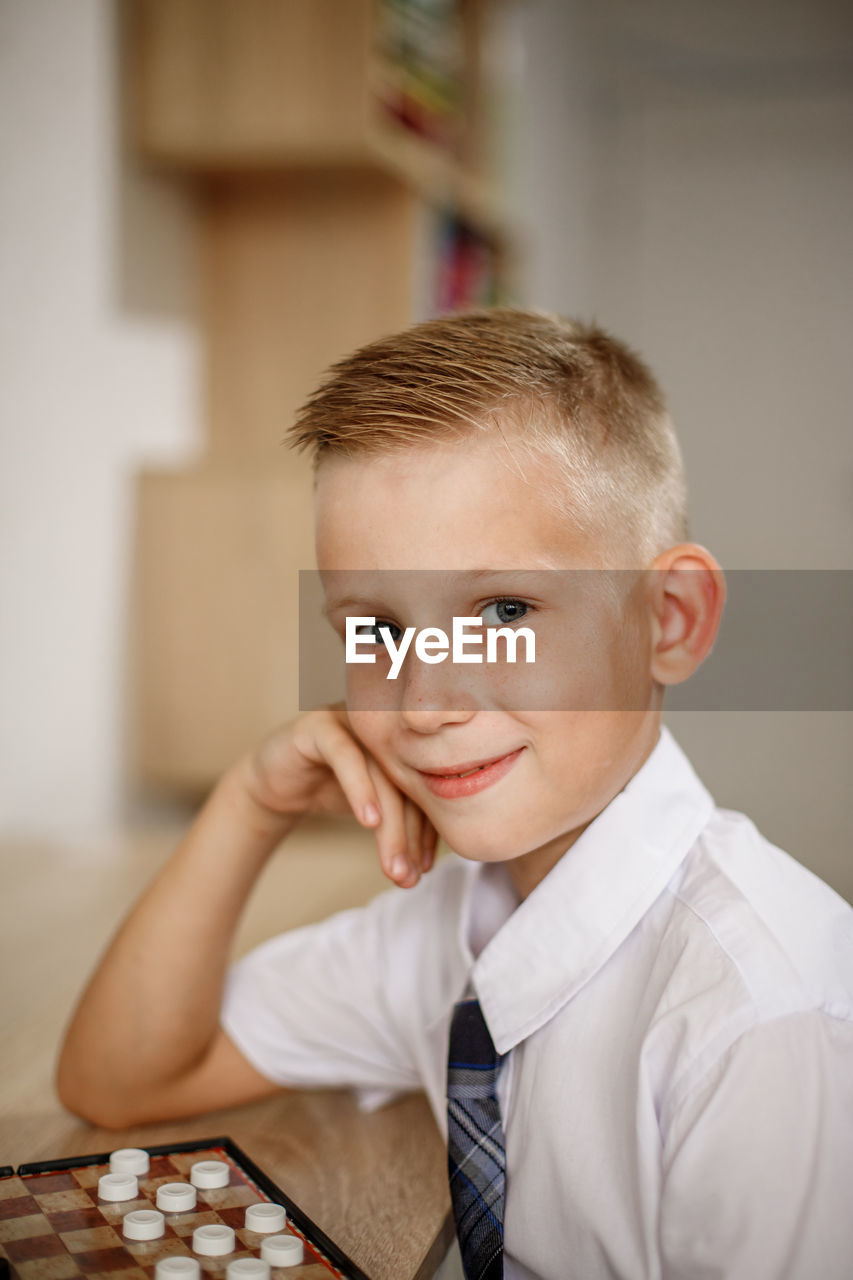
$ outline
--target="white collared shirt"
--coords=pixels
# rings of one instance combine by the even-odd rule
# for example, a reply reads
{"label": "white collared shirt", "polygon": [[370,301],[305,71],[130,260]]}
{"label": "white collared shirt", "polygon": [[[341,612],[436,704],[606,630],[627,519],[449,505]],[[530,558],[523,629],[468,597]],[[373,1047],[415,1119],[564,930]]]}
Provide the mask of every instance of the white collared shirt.
{"label": "white collared shirt", "polygon": [[410,1089],[424,1088],[444,1133],[446,1058],[450,1012],[471,980],[499,1053],[509,1054],[499,1082],[506,1143],[505,1277],[509,1280],[658,1280],[850,1280],[853,1270],[853,909],[827,886],[763,837],[745,816],[717,808],[666,727],[647,761],[526,900],[516,906],[504,867],[447,858],[412,891],[392,889],[367,906],[270,940],[231,968],[222,1013],[223,1028],[248,1059],[271,1080],[292,1086],[353,1086],[369,1104]]}

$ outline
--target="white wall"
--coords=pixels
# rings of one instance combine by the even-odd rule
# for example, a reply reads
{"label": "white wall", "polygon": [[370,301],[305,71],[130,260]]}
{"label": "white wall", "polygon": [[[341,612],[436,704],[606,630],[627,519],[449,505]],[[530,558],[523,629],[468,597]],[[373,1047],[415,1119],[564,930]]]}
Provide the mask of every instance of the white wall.
{"label": "white wall", "polygon": [[[570,314],[593,315],[644,352],[668,390],[687,465],[694,537],[712,549],[725,568],[853,568],[853,443],[849,390],[853,297],[853,7],[834,0],[723,0],[705,5],[673,0],[540,0],[530,6],[529,105],[547,142],[535,150],[529,219],[541,232],[535,299]],[[850,780],[853,775],[853,713],[671,712],[668,719],[720,803],[749,812],[764,831],[853,899]],[[550,79],[562,63],[565,83],[560,94]]]}
{"label": "white wall", "polygon": [[591,117],[596,90],[595,41],[586,0],[522,0],[515,12],[518,41],[522,50],[520,88],[516,91],[512,162],[508,167],[511,206],[519,225],[522,247],[521,287],[527,304],[572,315],[585,315],[594,309],[589,268],[589,203],[594,162]]}
{"label": "white wall", "polygon": [[[82,838],[113,823],[121,809],[121,727],[132,476],[138,461],[180,459],[194,448],[198,429],[196,351],[187,278],[188,210],[168,185],[121,172],[118,157],[113,11],[108,0],[4,0],[0,8],[0,277],[3,281],[0,332],[0,826]],[[144,314],[145,303],[156,303],[155,314]],[[133,254],[133,271],[122,257]],[[125,203],[131,185],[137,197]]]}

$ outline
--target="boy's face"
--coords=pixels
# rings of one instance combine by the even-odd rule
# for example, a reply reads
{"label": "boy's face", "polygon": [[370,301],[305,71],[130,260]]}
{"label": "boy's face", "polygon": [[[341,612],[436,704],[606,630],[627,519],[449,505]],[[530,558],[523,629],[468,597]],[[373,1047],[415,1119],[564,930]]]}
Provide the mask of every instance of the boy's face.
{"label": "boy's face", "polygon": [[[343,634],[346,615],[372,616],[397,628],[437,626],[450,633],[452,616],[482,616],[484,624],[502,625],[508,616],[536,633],[537,662],[531,666],[462,666],[449,661],[429,666],[410,652],[395,681],[386,680],[389,662],[382,647],[376,665],[348,667],[350,721],[357,736],[395,784],[421,807],[445,841],[461,856],[483,861],[516,861],[516,884],[533,886],[636,771],[658,739],[659,705],[650,669],[651,621],[642,579],[628,574],[555,572],[608,567],[601,548],[579,534],[546,498],[557,477],[553,467],[526,459],[512,470],[500,437],[486,436],[463,444],[424,446],[377,458],[329,458],[320,466],[317,490],[317,551],[331,623]],[[493,762],[464,778],[454,776],[484,762]]]}

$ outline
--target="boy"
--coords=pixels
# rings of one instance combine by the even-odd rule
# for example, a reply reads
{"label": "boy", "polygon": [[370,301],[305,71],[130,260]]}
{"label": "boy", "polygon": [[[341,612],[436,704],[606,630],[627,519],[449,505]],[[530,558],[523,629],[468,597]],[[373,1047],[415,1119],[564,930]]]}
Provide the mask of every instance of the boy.
{"label": "boy", "polygon": [[[348,666],[348,708],[308,712],[268,739],[222,778],[181,846],[123,926],[78,1008],[59,1063],[58,1088],[66,1106],[100,1123],[119,1125],[233,1104],[285,1086],[350,1085],[374,1102],[401,1090],[424,1088],[449,1139],[452,1200],[468,1277],[849,1278],[853,1259],[853,912],[831,890],[763,838],[743,815],[719,810],[660,721],[664,687],[687,679],[713,646],[725,595],[722,572],[708,550],[687,540],[683,476],[676,440],[653,376],[630,351],[598,330],[533,313],[499,309],[431,321],[342,360],[300,413],[294,439],[317,458],[317,550],[330,620],[343,636],[354,616],[362,642],[378,637],[375,662]],[[225,975],[229,942],[245,897],[265,860],[304,812],[348,809],[376,834],[382,866],[398,886],[367,907],[266,943]],[[458,617],[535,633],[535,663],[481,667],[408,655],[393,681],[386,653],[410,628],[445,627]],[[437,832],[455,852],[431,872]]]}

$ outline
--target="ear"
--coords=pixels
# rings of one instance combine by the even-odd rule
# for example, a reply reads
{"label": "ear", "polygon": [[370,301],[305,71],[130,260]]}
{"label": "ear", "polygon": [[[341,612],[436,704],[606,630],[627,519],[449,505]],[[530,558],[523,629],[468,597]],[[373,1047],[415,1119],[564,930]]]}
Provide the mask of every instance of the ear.
{"label": "ear", "polygon": [[682,543],[668,549],[653,561],[651,594],[652,624],[651,674],[660,684],[671,685],[683,682],[695,671],[711,650],[718,631],[726,593],[723,571],[711,553],[696,543]]}

